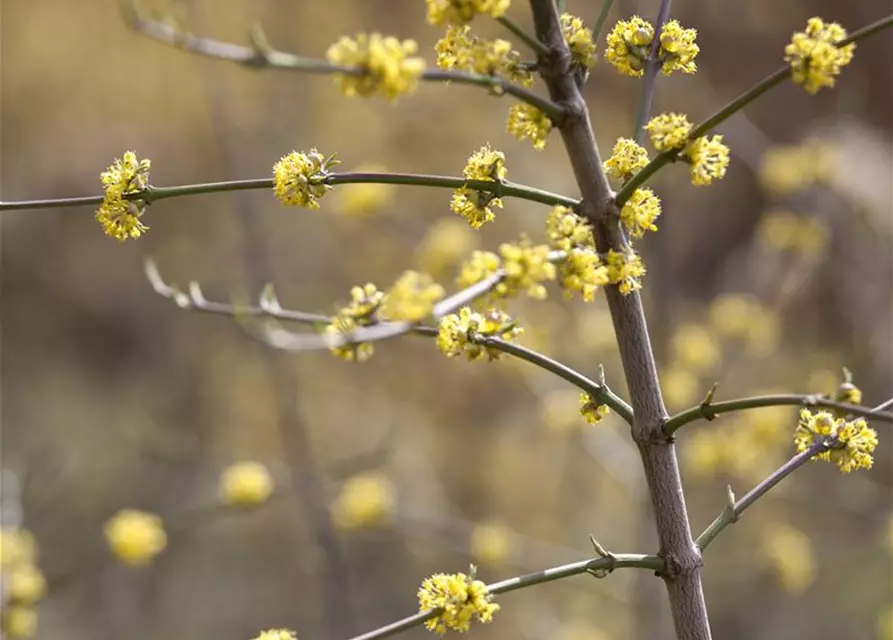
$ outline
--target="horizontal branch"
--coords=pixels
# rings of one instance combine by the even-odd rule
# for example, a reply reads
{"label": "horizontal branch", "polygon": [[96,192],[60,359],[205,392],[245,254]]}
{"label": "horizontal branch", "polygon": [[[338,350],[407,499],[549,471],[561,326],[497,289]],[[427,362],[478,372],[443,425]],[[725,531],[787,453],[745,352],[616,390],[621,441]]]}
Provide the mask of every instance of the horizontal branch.
{"label": "horizontal branch", "polygon": [[883,406],[874,408],[839,402],[816,395],[786,394],[775,394],[730,400],[715,403],[706,401],[700,405],[687,409],[669,418],[664,427],[664,432],[668,435],[672,435],[683,426],[700,419],[712,420],[716,415],[732,412],[774,406],[797,406],[833,409],[854,415],[880,421],[893,423],[893,413],[885,412]]}

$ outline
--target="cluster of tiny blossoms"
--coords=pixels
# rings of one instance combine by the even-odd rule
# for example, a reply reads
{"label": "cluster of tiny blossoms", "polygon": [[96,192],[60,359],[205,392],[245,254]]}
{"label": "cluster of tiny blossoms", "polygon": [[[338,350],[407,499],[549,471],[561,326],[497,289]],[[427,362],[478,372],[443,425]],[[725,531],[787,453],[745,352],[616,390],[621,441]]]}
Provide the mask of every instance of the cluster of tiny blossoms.
{"label": "cluster of tiny blossoms", "polygon": [[812,412],[805,408],[800,411],[800,422],[793,437],[798,452],[804,452],[817,442],[825,443],[829,449],[817,454],[816,458],[836,464],[843,473],[848,473],[856,469],[870,469],[873,463],[872,454],[878,443],[877,433],[868,427],[864,417],[848,421],[827,411]]}
{"label": "cluster of tiny blossoms", "polygon": [[461,288],[466,288],[490,277],[501,273],[502,279],[490,292],[491,299],[504,299],[517,297],[523,292],[533,299],[541,300],[546,298],[547,293],[543,283],[556,278],[556,267],[550,260],[550,250],[548,245],[533,245],[525,235],[518,243],[502,243],[499,248],[499,254],[487,251],[475,251],[470,258],[462,265],[456,283]]}
{"label": "cluster of tiny blossoms", "polygon": [[794,34],[791,43],[785,47],[785,61],[791,65],[792,81],[802,85],[807,92],[814,94],[824,87],[833,87],[842,67],[850,63],[853,57],[855,45],[851,44],[839,47],[838,43],[847,37],[847,31],[837,23],[826,23],[817,16],[808,20],[806,30]]}
{"label": "cluster of tiny blossoms", "polygon": [[549,133],[553,127],[553,123],[549,116],[532,105],[525,103],[519,103],[511,107],[507,123],[507,131],[520,140],[530,140],[536,151],[544,148]]}
{"label": "cluster of tiny blossoms", "polygon": [[582,392],[580,396],[580,413],[589,424],[598,424],[604,417],[610,413],[610,409],[607,405],[601,404],[587,392]]}
{"label": "cluster of tiny blossoms", "polygon": [[681,158],[690,164],[690,177],[693,184],[697,186],[708,185],[714,180],[723,178],[730,162],[728,146],[722,143],[723,137],[719,135],[698,137],[692,140],[690,136],[693,127],[684,114],[666,113],[655,117],[648,122],[645,128],[655,149],[661,152],[677,152]]}
{"label": "cluster of tiny blossoms", "polygon": [[[623,205],[620,214],[621,220],[632,238],[641,238],[646,231],[657,231],[655,221],[661,212],[661,202],[651,189],[643,188],[637,188]],[[603,163],[606,174],[626,182],[647,165],[649,161],[647,151],[633,140],[626,138],[620,138],[614,146],[611,157]]]}
{"label": "cluster of tiny blossoms", "polygon": [[274,192],[277,198],[285,205],[293,205],[315,210],[319,209],[318,199],[325,195],[332,187],[324,182],[331,168],[338,163],[334,155],[326,157],[321,154],[314,148],[308,153],[294,151],[283,157],[273,165],[273,174]]}
{"label": "cluster of tiny blossoms", "polygon": [[561,31],[571,53],[572,63],[582,68],[587,69],[595,65],[596,61],[595,51],[596,47],[591,30],[585,27],[581,18],[565,13],[560,16]]}
{"label": "cluster of tiny blossoms", "polygon": [[95,216],[97,221],[101,224],[106,235],[113,237],[120,241],[139,237],[149,228],[139,220],[145,210],[145,203],[139,200],[129,200],[124,196],[144,191],[149,185],[149,170],[152,162],[148,159],[139,160],[134,152],[128,150],[121,159],[117,159],[102,173],[100,178],[104,189],[104,198]]}
{"label": "cluster of tiny blossoms", "polygon": [[228,506],[243,507],[255,506],[264,503],[272,494],[274,487],[273,479],[268,470],[264,465],[257,462],[246,461],[231,465],[221,474],[219,484],[219,492],[222,499]]}
{"label": "cluster of tiny blossoms", "polygon": [[557,263],[558,271],[558,280],[565,292],[565,297],[571,297],[575,291],[580,293],[585,302],[593,301],[597,288],[610,283],[608,269],[602,262],[596,250],[590,226],[570,209],[563,206],[555,206],[547,217],[546,233],[551,249],[565,253],[564,257]]}
{"label": "cluster of tiny blossoms", "polygon": [[343,93],[349,97],[358,96],[367,97],[377,93],[392,101],[401,95],[414,91],[425,68],[424,59],[413,56],[419,48],[414,40],[401,41],[393,37],[385,37],[377,33],[369,34],[361,33],[354,39],[345,36],[339,39],[327,52],[327,58],[330,63],[341,66],[353,68],[354,72],[338,74],[336,80]]}
{"label": "cluster of tiny blossoms", "polygon": [[511,0],[426,0],[428,10],[427,19],[429,23],[434,25],[467,24],[478,14],[485,15],[495,18],[501,18],[509,8]]}
{"label": "cluster of tiny blossoms", "polygon": [[154,557],[163,551],[167,544],[167,536],[164,530],[161,518],[154,514],[132,509],[121,510],[105,524],[104,531],[105,537],[114,556],[123,563],[136,566],[149,564]]}
{"label": "cluster of tiny blossoms", "polygon": [[[503,204],[501,200],[495,193],[463,187],[454,191],[451,202],[451,210],[466,219],[473,228],[478,229],[485,223],[493,220],[495,216],[491,207],[497,207],[502,208]],[[505,156],[502,152],[492,150],[488,144],[470,156],[463,171],[464,177],[469,180],[486,181],[495,183],[500,182],[506,178]]]}
{"label": "cluster of tiny blossoms", "polygon": [[437,302],[442,299],[445,293],[443,287],[434,281],[429,274],[406,270],[386,294],[379,310],[380,316],[389,320],[409,322],[419,322],[429,315]]}
{"label": "cluster of tiny blossoms", "polygon": [[490,40],[471,35],[469,25],[450,25],[447,29],[445,36],[436,42],[435,49],[437,56],[437,66],[443,69],[469,71],[483,75],[500,76],[525,87],[530,87],[533,83],[533,74],[522,66],[519,52],[513,49],[511,43],[502,39]]}
{"label": "cluster of tiny blossoms", "polygon": [[[633,16],[628,20],[622,20],[617,23],[607,37],[606,59],[623,74],[636,77],[643,76],[645,63],[650,59],[654,36],[654,26],[639,16]],[[676,71],[693,74],[698,69],[694,60],[700,50],[695,41],[697,34],[695,29],[684,29],[677,20],[670,20],[664,24],[660,36],[657,57],[663,75],[669,75]]]}
{"label": "cluster of tiny blossoms", "polygon": [[497,349],[482,343],[483,338],[497,337],[505,341],[513,341],[523,333],[523,329],[516,326],[514,320],[502,310],[490,309],[482,313],[475,312],[470,307],[463,307],[456,313],[450,314],[442,318],[439,325],[436,346],[446,356],[452,358],[464,353],[469,361],[481,359],[486,356],[490,360],[497,359],[501,352]]}
{"label": "cluster of tiny blossoms", "polygon": [[0,634],[7,638],[22,638],[35,636],[38,625],[38,617],[37,604],[46,595],[47,582],[37,563],[38,557],[38,546],[31,532],[23,528],[0,526],[0,582],[3,586],[3,599],[0,608]]}
{"label": "cluster of tiny blossoms", "polygon": [[449,574],[436,574],[424,580],[417,594],[419,603],[420,611],[441,611],[438,615],[425,623],[427,629],[441,635],[450,629],[460,632],[468,632],[471,622],[475,619],[482,623],[490,623],[494,615],[500,608],[498,604],[492,602],[492,596],[483,582],[474,579],[473,568],[470,576],[463,573]]}
{"label": "cluster of tiny blossoms", "polygon": [[263,631],[252,640],[299,640],[295,632],[284,628],[279,629],[271,629]]}

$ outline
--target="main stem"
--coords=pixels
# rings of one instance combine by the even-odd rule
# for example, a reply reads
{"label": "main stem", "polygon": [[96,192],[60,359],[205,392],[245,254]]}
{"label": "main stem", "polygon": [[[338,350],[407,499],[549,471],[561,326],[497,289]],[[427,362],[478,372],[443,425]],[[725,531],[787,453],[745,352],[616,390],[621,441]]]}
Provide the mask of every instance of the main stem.
{"label": "main stem", "polygon": [[[634,412],[633,436],[640,452],[655,517],[660,546],[659,554],[667,564],[661,575],[667,588],[677,637],[681,640],[709,640],[711,635],[700,575],[701,555],[692,537],[673,440],[664,434],[662,428],[667,416],[661,393],[641,300],[637,292],[623,297],[615,287],[607,287],[606,292]],[[592,223],[599,251],[622,250],[623,238],[611,200],[613,195],[604,172],[585,103],[570,68],[570,54],[562,36],[559,20],[553,0],[530,0],[538,40],[546,44],[551,52],[537,61],[553,101],[565,107],[567,116],[559,127],[582,197],[580,213]]]}

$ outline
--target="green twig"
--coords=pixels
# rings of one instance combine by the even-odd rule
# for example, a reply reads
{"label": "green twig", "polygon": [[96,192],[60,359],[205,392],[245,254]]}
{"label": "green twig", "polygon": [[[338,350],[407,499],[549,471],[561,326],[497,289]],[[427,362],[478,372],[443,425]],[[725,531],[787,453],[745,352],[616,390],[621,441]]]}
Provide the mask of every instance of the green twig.
{"label": "green twig", "polygon": [[534,37],[528,34],[513,21],[507,17],[504,16],[497,19],[498,22],[514,35],[522,41],[539,56],[547,55],[549,53],[548,48],[540,42]]}
{"label": "green twig", "polygon": [[615,0],[603,0],[602,6],[593,29],[593,40],[597,41],[599,37]]}

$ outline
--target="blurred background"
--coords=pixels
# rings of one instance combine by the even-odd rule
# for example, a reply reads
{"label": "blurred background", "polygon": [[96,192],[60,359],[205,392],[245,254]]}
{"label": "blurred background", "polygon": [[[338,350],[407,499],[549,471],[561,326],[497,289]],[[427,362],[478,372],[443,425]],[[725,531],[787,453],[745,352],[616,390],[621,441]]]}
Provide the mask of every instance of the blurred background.
{"label": "blurred background", "polygon": [[[580,419],[575,389],[524,362],[447,360],[423,336],[378,343],[372,360],[356,365],[322,352],[283,355],[251,339],[231,318],[184,311],[152,291],[142,269],[149,256],[169,283],[199,282],[211,300],[256,294],[271,281],[285,307],[329,314],[357,283],[387,287],[407,268],[427,269],[450,290],[458,262],[474,248],[492,249],[524,232],[540,240],[546,208],[512,199],[487,228],[474,233],[449,211],[449,191],[345,185],[328,194],[319,212],[281,207],[270,192],[254,191],[164,200],[148,209],[146,237],[122,244],[104,236],[89,207],[2,214],[2,517],[7,531],[21,526],[33,535],[48,590],[37,606],[36,638],[245,639],[270,626],[294,628],[302,640],[347,638],[414,612],[420,580],[432,573],[466,571],[472,562],[487,582],[591,556],[588,533],[616,552],[653,552],[656,540],[637,454],[625,425],[613,415],[594,427]],[[834,90],[811,97],[799,87],[784,84],[719,128],[734,156],[726,179],[708,188],[692,188],[683,167],[670,167],[653,183],[665,206],[659,229],[638,244],[648,266],[644,298],[670,411],[697,404],[715,381],[718,400],[765,392],[832,393],[849,367],[870,405],[893,396],[891,307],[893,44],[889,31],[860,45]],[[396,103],[344,98],[331,77],[251,69],[178,51],[129,31],[115,2],[5,1],[2,5],[2,200],[100,194],[99,173],[127,149],[152,160],[151,183],[159,186],[269,176],[272,163],[292,149],[337,152],[346,171],[374,164],[392,171],[458,175],[468,155],[487,142],[506,153],[510,180],[578,196],[558,135],[539,153],[503,132],[510,101],[474,87],[427,85]],[[877,424],[881,441],[872,471],[842,476],[829,464],[809,464],[724,533],[709,550],[703,577],[716,638],[893,638],[893,446],[888,425]],[[698,74],[658,79],[655,110],[684,112],[697,122],[782,64],[784,44],[815,14],[855,30],[891,9],[877,0],[710,2],[675,2],[672,16],[699,30]],[[242,44],[258,22],[276,48],[320,58],[339,35],[371,30],[416,39],[431,65],[440,29],[427,25],[422,0],[146,2],[146,9],[177,12],[189,32]],[[662,584],[647,572],[620,571],[601,581],[584,575],[504,595],[493,624],[472,629],[474,636],[594,640],[670,638],[672,626]],[[759,410],[685,427],[678,440],[693,529],[700,532],[724,506],[727,483],[740,495],[791,455],[796,408]],[[603,363],[609,384],[626,394],[605,302],[565,301],[554,287],[547,302],[518,301],[511,308],[527,330],[521,341],[594,377]],[[601,60],[585,89],[603,155],[632,130],[639,84]],[[168,531],[167,547],[149,566],[117,564],[103,538],[104,522],[126,507],[156,513]],[[218,474],[242,459],[268,466],[277,488],[269,503],[241,513],[218,506]],[[606,27],[635,12],[653,20],[657,1],[617,0]],[[593,25],[601,3],[570,0],[568,10]],[[472,27],[482,35],[510,37],[481,18]],[[529,9],[519,0],[509,15],[529,28]]]}

